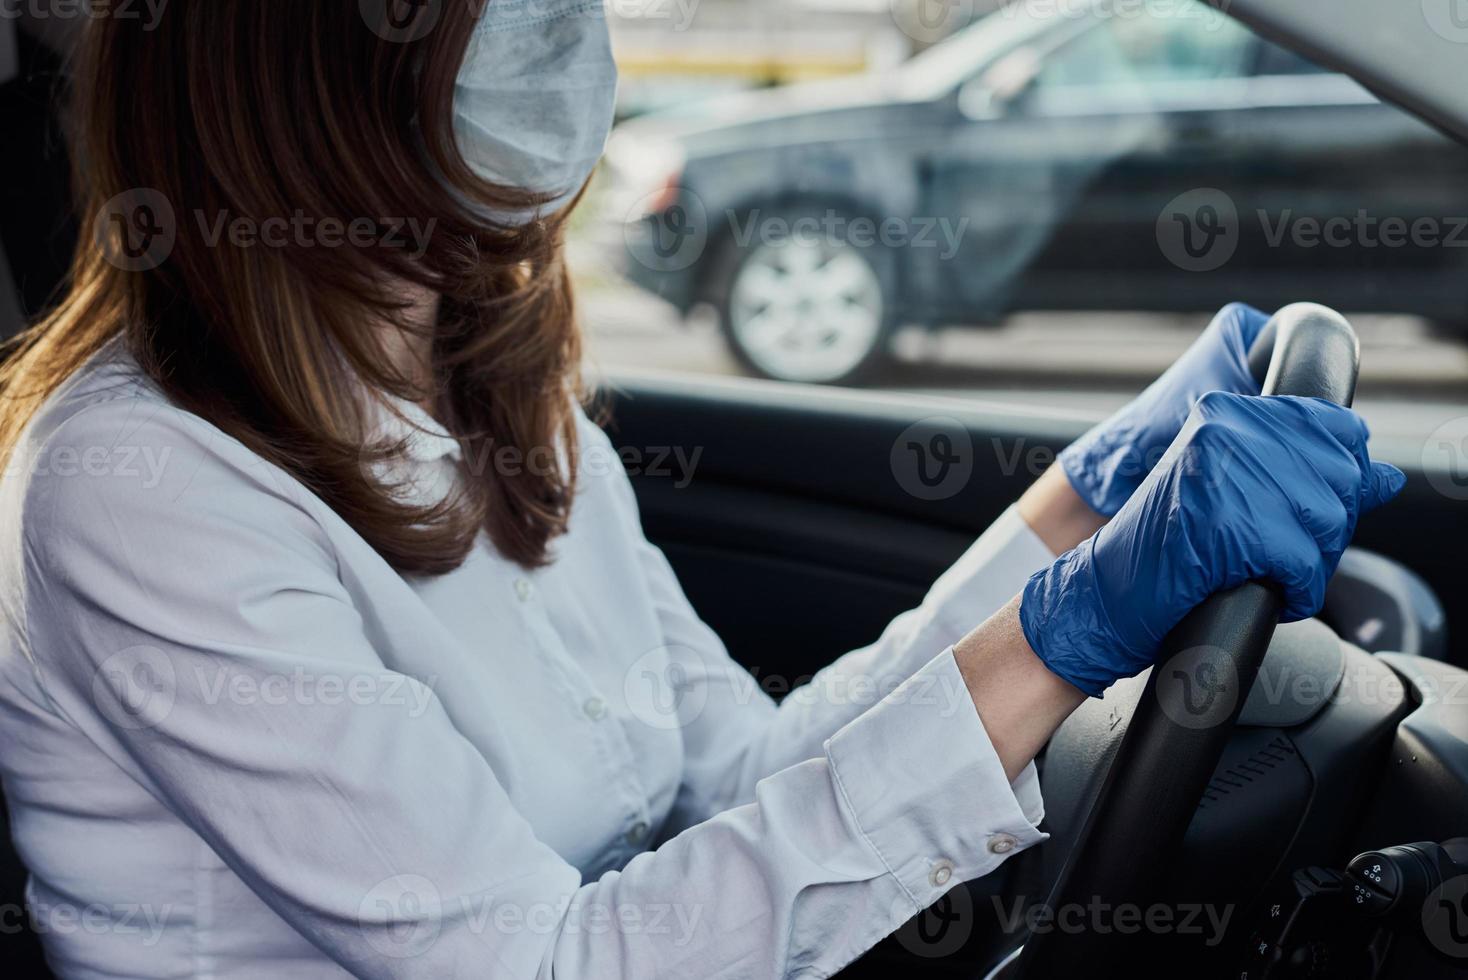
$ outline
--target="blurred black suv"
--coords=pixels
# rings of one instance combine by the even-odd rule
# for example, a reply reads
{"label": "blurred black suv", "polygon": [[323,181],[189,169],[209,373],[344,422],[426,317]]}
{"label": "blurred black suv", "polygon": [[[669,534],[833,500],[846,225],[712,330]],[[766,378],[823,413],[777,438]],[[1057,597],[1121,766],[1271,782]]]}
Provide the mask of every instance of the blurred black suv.
{"label": "blurred black suv", "polygon": [[854,379],[881,360],[898,325],[984,324],[1017,309],[1210,310],[1237,298],[1268,308],[1305,295],[1347,310],[1405,312],[1457,323],[1468,313],[1468,151],[1372,95],[1355,82],[1263,40],[1215,10],[1192,0],[1165,0],[1127,5],[1034,1],[1002,8],[891,72],[738,95],[630,121],[615,132],[606,157],[604,211],[625,233],[628,277],[686,312],[701,301],[714,304],[736,355],[756,373],[788,380],[828,382]]}

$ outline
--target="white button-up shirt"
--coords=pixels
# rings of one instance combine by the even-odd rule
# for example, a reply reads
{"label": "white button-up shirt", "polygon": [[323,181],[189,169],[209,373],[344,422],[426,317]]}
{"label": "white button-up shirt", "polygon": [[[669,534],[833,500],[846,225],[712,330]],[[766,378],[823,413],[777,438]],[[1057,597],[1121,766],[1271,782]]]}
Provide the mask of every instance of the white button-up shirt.
{"label": "white button-up shirt", "polygon": [[[568,533],[553,543],[554,564],[530,573],[501,558],[483,538],[458,570],[432,579],[402,577],[317,496],[208,423],[169,404],[126,357],[111,353],[79,373],[35,419],[0,485],[0,594],[7,631],[0,652],[0,760],[16,844],[31,873],[29,910],[64,978],[166,978],[813,977],[830,975],[952,887],[1040,840],[1041,805],[1033,766],[1010,786],[948,647],[1002,605],[1052,556],[1011,511],[936,584],[922,606],[899,617],[873,645],[844,656],[776,707],[689,606],[664,556],[643,537],[632,489],[605,435],[583,420],[579,489]],[[430,486],[455,479],[458,445],[424,417],[405,463]]]}

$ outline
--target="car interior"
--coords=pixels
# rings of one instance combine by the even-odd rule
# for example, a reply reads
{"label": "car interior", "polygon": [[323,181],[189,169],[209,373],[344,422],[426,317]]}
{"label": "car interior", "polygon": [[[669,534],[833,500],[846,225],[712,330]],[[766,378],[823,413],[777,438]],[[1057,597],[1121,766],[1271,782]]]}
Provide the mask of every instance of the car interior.
{"label": "car interior", "polygon": [[[919,602],[927,587],[1036,475],[1011,461],[1059,449],[1085,429],[1085,423],[989,407],[795,387],[766,382],[693,383],[651,374],[621,377],[610,392],[613,441],[622,446],[699,446],[703,451],[696,478],[683,490],[651,473],[634,477],[647,534],[666,551],[695,606],[753,675],[799,682],[841,653],[871,641],[895,614]],[[1244,967],[1244,946],[1264,924],[1258,911],[1303,868],[1343,869],[1350,857],[1373,848],[1461,837],[1468,801],[1468,710],[1445,694],[1466,680],[1463,651],[1451,645],[1441,596],[1450,596],[1460,574],[1449,556],[1421,533],[1419,520],[1431,520],[1436,540],[1468,532],[1465,508],[1435,492],[1414,460],[1382,450],[1410,473],[1406,496],[1364,520],[1318,621],[1279,629],[1271,652],[1285,672],[1320,670],[1324,679],[1291,713],[1252,712],[1238,722],[1170,865],[1178,880],[1157,883],[1158,895],[1183,895],[1240,909],[1227,941],[1216,947],[1132,951],[1133,958],[1159,957],[1195,976],[1260,976]],[[922,963],[898,934],[848,971],[852,977],[885,976],[921,963],[926,976],[979,976],[1025,937],[1006,933],[995,912],[1017,898],[1043,902],[1098,787],[1145,683],[1121,684],[1074,715],[1052,743],[1041,769],[1051,841],[970,887],[960,914],[975,916],[963,952]],[[937,502],[915,498],[894,477],[890,458],[915,433],[971,445],[974,470],[964,491]],[[1339,916],[1288,938],[1293,947],[1326,948],[1338,928],[1357,938],[1363,929],[1342,904]],[[1453,966],[1434,961],[1427,943],[1413,937],[1396,948],[1406,972],[1358,975],[1429,976]],[[1122,851],[1140,861],[1156,860],[1160,846],[1149,824],[1134,828]]]}
{"label": "car interior", "polygon": [[[1416,443],[1375,441],[1372,453],[1406,470],[1409,481],[1400,499],[1363,519],[1317,620],[1273,628],[1268,597],[1201,610],[1180,629],[1224,652],[1252,684],[1228,693],[1218,724],[1194,729],[1166,709],[1165,678],[1143,675],[1084,705],[1059,731],[1040,762],[1050,840],[945,898],[841,974],[850,978],[1115,976],[1432,978],[1459,975],[1468,963],[1468,633],[1460,612],[1468,504],[1438,487],[1465,483],[1461,472],[1433,470]],[[612,441],[620,447],[698,450],[697,470],[674,478],[657,466],[632,474],[645,529],[668,556],[693,604],[743,665],[777,698],[842,653],[871,642],[894,616],[919,602],[930,585],[1092,419],[1063,409],[1018,408],[1001,402],[618,369],[600,389]],[[1468,88],[1460,84],[1466,47],[1429,29],[1422,4],[1233,0],[1225,10],[1271,40],[1340,70],[1460,140],[1468,140]],[[1357,368],[1346,341],[1313,321],[1255,354],[1288,390],[1349,399]],[[0,848],[0,958],[9,977],[47,977],[37,938],[24,923],[24,869],[8,845]],[[1186,910],[1199,927],[1116,932],[1058,926],[1026,912],[1075,900]],[[945,447],[962,473],[961,489],[945,496],[912,492],[913,447]],[[3,287],[13,323],[19,316],[13,260]]]}

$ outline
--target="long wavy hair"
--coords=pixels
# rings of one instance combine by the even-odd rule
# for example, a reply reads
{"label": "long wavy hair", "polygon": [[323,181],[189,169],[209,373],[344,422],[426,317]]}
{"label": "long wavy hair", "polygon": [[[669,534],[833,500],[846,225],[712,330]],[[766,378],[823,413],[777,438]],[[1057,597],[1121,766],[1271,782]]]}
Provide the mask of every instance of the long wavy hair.
{"label": "long wavy hair", "polygon": [[[81,236],[64,297],[54,311],[15,339],[0,375],[0,455],[8,457],[40,404],[92,356],[116,338],[177,406],[203,417],[300,480],[353,526],[390,564],[403,573],[440,574],[459,566],[482,528],[503,555],[527,567],[545,563],[550,540],[565,529],[573,496],[580,344],[563,253],[565,211],[520,227],[484,215],[534,209],[544,198],[479,180],[459,153],[451,131],[454,82],[484,0],[436,0],[407,6],[392,0],[171,0],[155,25],[124,18],[92,18],[73,60],[68,115]],[[383,436],[372,412],[398,398],[424,405],[461,441],[464,460],[490,460],[508,446],[523,455],[543,446],[542,465],[465,471],[460,490],[445,501],[418,503],[381,475],[406,447]],[[407,338],[430,353],[424,372],[405,370],[393,354]],[[414,296],[440,296],[436,317],[413,316]],[[241,238],[240,219],[260,234]]]}

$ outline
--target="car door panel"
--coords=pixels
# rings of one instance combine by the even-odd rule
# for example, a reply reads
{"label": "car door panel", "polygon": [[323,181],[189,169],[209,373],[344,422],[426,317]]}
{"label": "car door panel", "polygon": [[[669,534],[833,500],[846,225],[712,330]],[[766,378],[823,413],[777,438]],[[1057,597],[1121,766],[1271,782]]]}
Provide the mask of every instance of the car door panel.
{"label": "car door panel", "polygon": [[[804,673],[874,639],[893,616],[919,602],[929,585],[1024,488],[1036,463],[1049,461],[1051,449],[1077,434],[1084,423],[1041,416],[1001,415],[952,401],[937,411],[915,411],[900,397],[749,381],[682,381],[644,376],[624,379],[610,395],[610,435],[623,453],[647,459],[669,446],[698,461],[691,479],[646,471],[634,477],[645,530],[668,554],[694,603],[742,663]],[[922,500],[903,486],[905,444],[941,432],[955,435],[961,425],[969,441],[958,448],[973,471],[963,484],[940,488],[941,498]]]}
{"label": "car door panel", "polygon": [[[843,653],[872,641],[890,619],[918,602],[929,586],[1047,465],[1057,450],[1085,429],[1088,419],[979,402],[735,380],[679,379],[670,375],[626,374],[608,392],[609,434],[621,451],[642,458],[664,447],[679,447],[699,462],[679,480],[650,470],[632,473],[647,536],[667,553],[691,600],[740,662],[762,674],[801,678]],[[1425,475],[1410,446],[1383,445],[1380,455],[1404,466],[1410,478],[1402,499],[1363,520],[1356,543],[1405,564],[1449,601],[1459,589],[1461,555],[1439,545],[1468,537],[1468,507],[1434,489],[1442,475]],[[949,434],[972,470],[947,496],[924,500],[903,467],[903,454],[935,433]],[[1468,663],[1462,643],[1453,644],[1455,608],[1447,601],[1449,658]]]}
{"label": "car door panel", "polygon": [[[630,459],[646,459],[661,448],[679,447],[698,464],[676,478],[639,466],[631,477],[647,535],[667,554],[691,602],[768,694],[779,698],[841,653],[873,641],[892,618],[918,602],[931,582],[1020,494],[1058,449],[1084,430],[1090,420],[981,402],[748,381],[625,373],[605,392],[612,441]],[[998,913],[1010,896],[1043,893],[1045,850],[1038,848],[946,897],[934,912],[909,923],[841,973],[843,980],[909,975],[962,978],[1016,940]],[[1426,573],[1440,593],[1458,576],[1453,554],[1425,540],[1422,521],[1442,531],[1432,541],[1460,539],[1468,530],[1467,510],[1435,491],[1419,469],[1410,468],[1405,500],[1367,518],[1357,539]],[[962,428],[972,471],[950,495],[924,500],[900,465],[909,446],[936,434],[957,435]],[[1408,447],[1393,447],[1392,459],[1410,463]]]}

